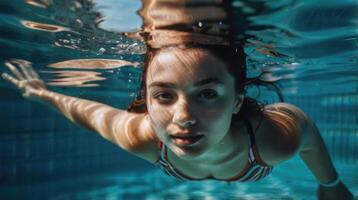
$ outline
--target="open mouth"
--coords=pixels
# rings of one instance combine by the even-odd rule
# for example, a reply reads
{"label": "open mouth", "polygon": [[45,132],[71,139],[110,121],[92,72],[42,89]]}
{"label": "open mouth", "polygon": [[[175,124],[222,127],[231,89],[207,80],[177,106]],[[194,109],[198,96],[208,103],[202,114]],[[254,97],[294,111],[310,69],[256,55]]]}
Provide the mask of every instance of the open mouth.
{"label": "open mouth", "polygon": [[198,135],[194,136],[171,136],[171,137],[175,144],[180,145],[192,145],[196,143],[202,138],[203,138],[203,135]]}

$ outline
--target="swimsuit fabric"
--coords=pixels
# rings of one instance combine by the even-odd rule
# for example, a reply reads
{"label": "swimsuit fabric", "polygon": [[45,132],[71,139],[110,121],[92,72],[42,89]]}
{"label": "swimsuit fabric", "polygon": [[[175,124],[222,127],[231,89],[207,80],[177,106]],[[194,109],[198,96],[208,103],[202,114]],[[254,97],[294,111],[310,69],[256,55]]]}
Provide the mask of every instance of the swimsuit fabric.
{"label": "swimsuit fabric", "polygon": [[[248,162],[244,169],[236,176],[232,177],[233,178],[223,180],[219,179],[219,180],[229,182],[235,181],[244,182],[252,182],[257,181],[265,177],[272,172],[274,166],[270,166],[263,162],[259,155],[257,147],[254,133],[250,122],[246,118],[244,121],[249,136],[250,146],[248,152]],[[199,179],[195,179],[187,176],[180,172],[169,162],[167,154],[167,147],[161,142],[158,143],[158,148],[160,152],[160,156],[156,164],[158,166],[168,175],[172,176],[180,180],[185,181],[196,181],[203,180],[211,178]]]}

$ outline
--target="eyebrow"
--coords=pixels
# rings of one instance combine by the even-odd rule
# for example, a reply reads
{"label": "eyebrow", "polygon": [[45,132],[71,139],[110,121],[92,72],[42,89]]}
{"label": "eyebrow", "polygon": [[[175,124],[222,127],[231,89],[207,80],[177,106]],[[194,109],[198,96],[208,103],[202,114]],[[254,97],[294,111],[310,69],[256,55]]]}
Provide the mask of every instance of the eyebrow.
{"label": "eyebrow", "polygon": [[200,86],[208,84],[224,84],[222,81],[217,78],[213,77],[209,77],[209,78],[204,79],[195,83],[194,86]]}
{"label": "eyebrow", "polygon": [[[225,84],[222,81],[217,78],[213,77],[210,77],[199,81],[195,83],[194,84],[195,87],[202,86],[208,84]],[[149,87],[155,87],[155,86],[159,87],[170,88],[174,88],[176,87],[175,84],[171,83],[159,82],[154,82],[150,84]]]}

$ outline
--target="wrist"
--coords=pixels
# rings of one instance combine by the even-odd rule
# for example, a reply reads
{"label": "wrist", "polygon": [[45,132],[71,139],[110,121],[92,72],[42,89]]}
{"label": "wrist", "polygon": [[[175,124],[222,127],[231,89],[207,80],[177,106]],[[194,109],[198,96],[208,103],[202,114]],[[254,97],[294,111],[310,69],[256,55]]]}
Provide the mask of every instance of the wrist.
{"label": "wrist", "polygon": [[341,181],[339,176],[337,175],[338,176],[334,179],[330,181],[326,182],[322,182],[318,181],[319,185],[323,187],[334,187],[338,185]]}
{"label": "wrist", "polygon": [[25,90],[24,96],[30,98],[40,98],[44,96],[46,94],[44,93],[48,91],[44,89],[35,89],[29,88],[31,89]]}

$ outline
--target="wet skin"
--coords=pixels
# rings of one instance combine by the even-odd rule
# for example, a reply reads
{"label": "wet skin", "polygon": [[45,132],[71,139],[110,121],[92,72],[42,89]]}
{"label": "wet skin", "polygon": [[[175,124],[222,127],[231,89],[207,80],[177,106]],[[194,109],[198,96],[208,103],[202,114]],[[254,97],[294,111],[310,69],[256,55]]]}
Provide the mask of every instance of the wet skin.
{"label": "wet skin", "polygon": [[147,93],[147,107],[151,122],[158,138],[178,156],[185,159],[209,160],[224,149],[219,145],[223,143],[227,144],[232,139],[230,128],[232,114],[238,112],[242,102],[242,95],[238,95],[235,91],[234,78],[228,73],[226,64],[212,55],[208,52],[193,50],[184,58],[178,59],[184,54],[183,50],[177,50],[173,51],[159,53],[152,61],[149,66],[146,79]]}

